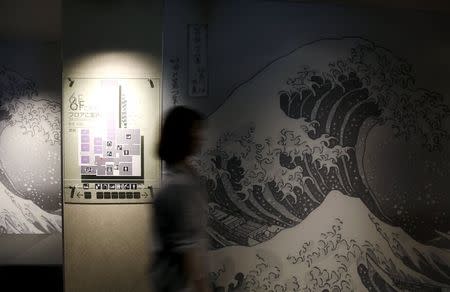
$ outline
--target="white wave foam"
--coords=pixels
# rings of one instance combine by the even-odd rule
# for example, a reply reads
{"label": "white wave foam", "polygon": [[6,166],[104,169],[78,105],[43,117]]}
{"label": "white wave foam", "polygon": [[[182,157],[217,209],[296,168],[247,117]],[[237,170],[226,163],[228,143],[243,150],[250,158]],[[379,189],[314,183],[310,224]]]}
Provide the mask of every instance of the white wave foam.
{"label": "white wave foam", "polygon": [[[431,248],[415,241],[399,228],[395,228],[383,223],[374,217],[363,203],[357,198],[348,197],[337,191],[332,191],[327,196],[322,205],[315,210],[299,225],[281,232],[270,240],[252,247],[228,247],[211,252],[212,271],[224,269],[216,279],[216,286],[227,287],[231,283],[236,283],[235,275],[242,272],[246,291],[258,291],[264,286],[279,291],[319,291],[336,288],[340,291],[367,291],[357,272],[359,264],[374,268],[382,275],[400,281],[432,287],[448,288],[449,286],[427,277],[423,271],[417,271],[404,263],[396,250],[392,248],[392,240],[396,239],[402,245],[402,249],[410,252],[404,252],[401,256],[407,256],[413,261],[427,258],[429,265],[435,257],[450,260],[450,250]],[[385,280],[392,282],[390,278]]]}
{"label": "white wave foam", "polygon": [[61,216],[48,213],[43,210],[31,201],[23,199],[13,194],[0,182],[0,227],[3,233],[20,234],[37,234],[58,232],[62,232],[62,220]]}

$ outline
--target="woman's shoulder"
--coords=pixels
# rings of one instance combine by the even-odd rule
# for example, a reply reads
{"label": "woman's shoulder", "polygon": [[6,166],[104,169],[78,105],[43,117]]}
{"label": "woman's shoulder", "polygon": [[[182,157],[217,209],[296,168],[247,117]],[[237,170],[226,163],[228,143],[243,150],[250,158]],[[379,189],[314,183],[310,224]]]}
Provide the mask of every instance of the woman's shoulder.
{"label": "woman's shoulder", "polygon": [[181,193],[185,194],[197,187],[196,179],[187,174],[181,173],[166,173],[163,178],[161,187],[158,193],[159,193],[160,197],[163,196],[167,197]]}
{"label": "woman's shoulder", "polygon": [[176,173],[169,173],[164,176],[163,181],[163,188],[166,187],[174,187],[179,186],[186,187],[195,185],[196,181],[195,177],[187,173],[183,173],[180,172]]}

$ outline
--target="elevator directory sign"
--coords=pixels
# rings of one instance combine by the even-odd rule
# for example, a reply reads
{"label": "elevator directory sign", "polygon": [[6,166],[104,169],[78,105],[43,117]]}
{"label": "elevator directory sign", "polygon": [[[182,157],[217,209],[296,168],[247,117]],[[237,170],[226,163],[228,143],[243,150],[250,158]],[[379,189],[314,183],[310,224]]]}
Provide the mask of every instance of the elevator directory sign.
{"label": "elevator directory sign", "polygon": [[63,162],[64,194],[65,202],[78,203],[114,203],[136,201],[141,202],[151,200],[153,189],[158,187],[160,179],[160,163],[155,154],[155,147],[159,135],[161,111],[160,107],[160,83],[158,78],[137,78],[117,79],[85,78],[67,78],[64,82],[63,115]]}
{"label": "elevator directory sign", "polygon": [[141,142],[140,129],[115,129],[113,128],[102,133],[96,133],[87,127],[86,129],[79,129],[80,154],[79,158],[81,175],[82,179],[93,179],[112,178],[116,177],[121,178],[125,177],[136,178],[141,178],[142,170],[142,166],[141,151],[142,153]]}

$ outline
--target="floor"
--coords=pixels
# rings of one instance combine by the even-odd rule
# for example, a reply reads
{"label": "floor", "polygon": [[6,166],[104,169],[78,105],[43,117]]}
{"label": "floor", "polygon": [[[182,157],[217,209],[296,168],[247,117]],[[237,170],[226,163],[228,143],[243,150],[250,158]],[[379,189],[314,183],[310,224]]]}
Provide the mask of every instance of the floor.
{"label": "floor", "polygon": [[63,291],[63,279],[62,266],[56,265],[58,266],[0,266],[0,275],[1,291],[19,291],[17,292],[26,291],[43,291],[50,292]]}

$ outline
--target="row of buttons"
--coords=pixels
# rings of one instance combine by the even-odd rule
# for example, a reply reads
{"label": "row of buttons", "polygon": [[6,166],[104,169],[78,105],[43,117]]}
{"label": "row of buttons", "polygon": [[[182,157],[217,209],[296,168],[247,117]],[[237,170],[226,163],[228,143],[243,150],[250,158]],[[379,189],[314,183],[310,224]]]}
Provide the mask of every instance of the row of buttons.
{"label": "row of buttons", "polygon": [[[124,198],[131,199],[140,199],[142,195],[138,192],[96,192],[96,198],[99,199],[126,199]],[[84,192],[84,198],[87,199],[91,199],[92,197],[92,193],[90,192]]]}
{"label": "row of buttons", "polygon": [[[96,190],[115,190],[115,189],[119,190],[123,189],[124,190],[135,190],[138,188],[138,184],[132,183],[134,184],[129,183],[119,184],[108,183],[110,184],[104,183],[96,183],[95,182],[94,187]],[[85,189],[86,190],[91,188],[92,184],[87,183],[83,183],[83,189]]]}

